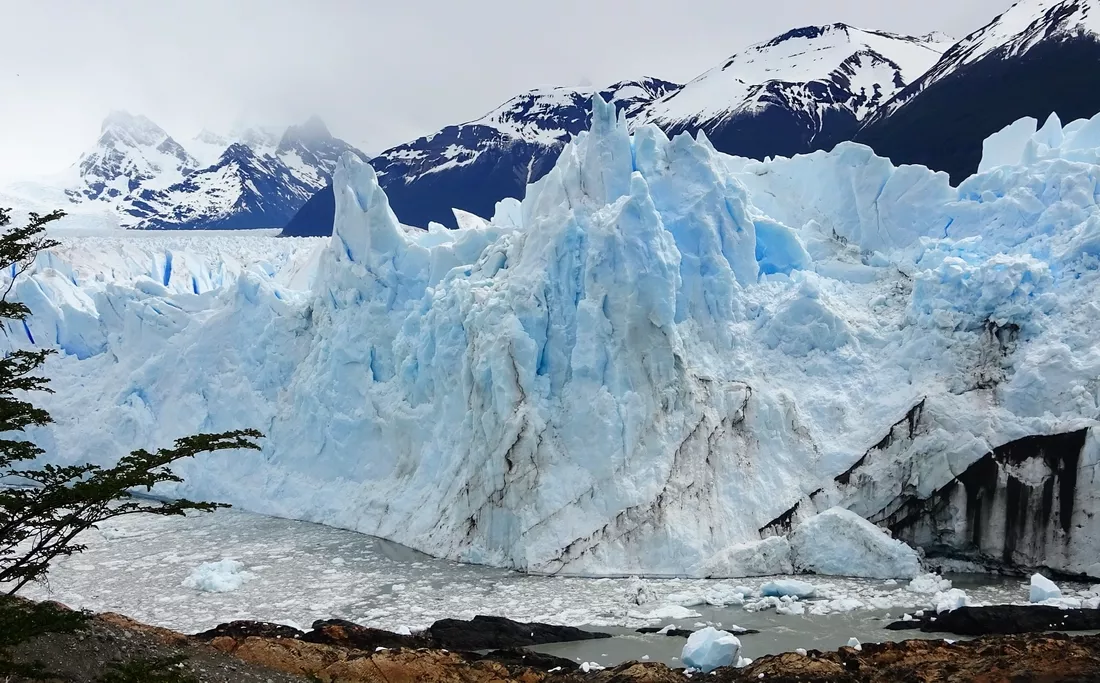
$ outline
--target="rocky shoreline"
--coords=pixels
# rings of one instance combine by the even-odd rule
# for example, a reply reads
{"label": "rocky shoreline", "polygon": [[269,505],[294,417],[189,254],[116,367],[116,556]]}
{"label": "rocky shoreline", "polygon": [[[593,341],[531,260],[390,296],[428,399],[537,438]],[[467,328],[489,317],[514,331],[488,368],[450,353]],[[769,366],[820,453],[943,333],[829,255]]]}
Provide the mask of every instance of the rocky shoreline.
{"label": "rocky shoreline", "polygon": [[[77,633],[45,635],[16,649],[13,654],[21,662],[40,660],[63,677],[54,680],[92,683],[111,662],[137,657],[151,660],[178,656],[181,679],[206,683],[320,681],[327,683],[501,683],[513,681],[524,683],[681,683],[692,679],[690,674],[656,663],[631,662],[603,670],[584,671],[573,661],[520,649],[523,644],[607,636],[569,628],[482,617],[472,621],[444,620],[421,635],[401,635],[337,620],[319,621],[308,633],[282,625],[257,622],[232,622],[192,636],[138,623],[118,614],[97,614]],[[744,683],[757,680],[846,683],[1012,681],[1100,681],[1100,635],[1034,634],[986,636],[963,642],[920,640],[846,647],[832,652],[811,651],[763,656],[744,668],[720,668],[706,679],[718,683]]]}

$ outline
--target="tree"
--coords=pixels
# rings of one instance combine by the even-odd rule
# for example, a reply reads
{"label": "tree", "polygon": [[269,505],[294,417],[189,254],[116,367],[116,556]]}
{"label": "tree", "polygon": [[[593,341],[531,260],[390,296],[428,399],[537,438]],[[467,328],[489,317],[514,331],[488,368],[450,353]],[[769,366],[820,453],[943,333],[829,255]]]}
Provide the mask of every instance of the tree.
{"label": "tree", "polygon": [[[0,550],[0,592],[13,595],[29,582],[44,579],[53,560],[84,551],[76,536],[103,521],[134,514],[183,515],[190,511],[209,512],[227,505],[186,500],[158,501],[136,497],[134,492],[150,492],[157,483],[183,481],[169,467],[179,460],[208,452],[239,449],[258,449],[259,432],[248,429],[215,434],[201,434],[178,439],[172,447],[151,452],[141,449],[120,458],[112,468],[88,464],[66,466],[44,465],[37,469],[30,466],[45,451],[24,436],[28,428],[45,426],[52,421],[48,412],[32,404],[30,394],[51,391],[46,378],[37,374],[53,350],[12,349],[0,355],[0,485]],[[46,236],[45,226],[65,215],[59,211],[43,215],[31,213],[26,226],[5,230],[0,237],[0,272],[11,277],[0,297],[0,324],[9,336],[11,323],[24,324],[31,311],[23,304],[9,298],[17,278],[32,265],[38,253],[59,244]],[[54,612],[10,603],[0,604],[0,632],[12,637],[0,639],[0,674],[4,674],[5,650],[20,639],[28,639],[50,628],[71,629],[76,620],[74,613],[53,617]],[[9,228],[10,212],[0,208],[0,229]]]}

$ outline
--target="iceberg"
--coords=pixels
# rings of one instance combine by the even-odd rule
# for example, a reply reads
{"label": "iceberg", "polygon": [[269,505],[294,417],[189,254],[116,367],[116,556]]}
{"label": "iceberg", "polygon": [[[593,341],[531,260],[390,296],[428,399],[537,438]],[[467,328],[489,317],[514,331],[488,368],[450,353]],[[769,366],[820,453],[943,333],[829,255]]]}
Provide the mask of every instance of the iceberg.
{"label": "iceberg", "polygon": [[761,596],[768,597],[781,597],[788,596],[800,599],[806,599],[814,596],[816,592],[816,587],[807,582],[789,579],[782,579],[769,582],[763,585],[760,589]]}
{"label": "iceberg", "polygon": [[1062,594],[1060,588],[1051,580],[1040,574],[1037,573],[1032,575],[1030,580],[1029,601],[1032,603],[1041,603],[1047,600],[1056,600],[1061,598]]}
{"label": "iceberg", "polygon": [[[916,166],[897,167],[850,142],[830,152],[758,162],[721,155],[707,141],[643,126],[631,134],[612,106],[595,97],[591,131],[577,136],[520,203],[503,202],[489,221],[466,216],[457,231],[402,226],[370,166],[349,155],[341,159],[334,177],[336,216],[330,240],[286,240],[258,237],[112,237],[110,245],[74,236],[40,258],[12,291],[33,310],[26,324],[8,329],[9,345],[59,349],[46,367],[57,393],[42,400],[57,422],[32,434],[56,463],[107,462],[136,447],[154,448],[187,433],[255,426],[267,435],[261,453],[222,453],[179,464],[184,481],[158,493],[226,501],[255,512],[319,522],[385,538],[437,556],[545,573],[600,575],[728,575],[786,569],[786,553],[765,529],[797,508],[797,520],[837,505],[877,521],[895,512],[905,490],[928,497],[999,445],[1024,436],[1091,427],[1100,403],[1097,294],[1100,271],[1099,166],[1089,161],[1099,117],[1014,158],[1002,143],[988,169],[953,189],[945,176]],[[828,569],[901,578],[920,574],[915,554],[846,523],[822,527],[820,541],[862,543],[863,560]],[[861,474],[869,484],[852,492],[836,484],[916,405],[923,407],[909,435]],[[1088,567],[1100,561],[1100,528],[1085,515],[1052,568]],[[821,558],[795,535],[790,542],[795,565],[814,566]],[[1093,505],[1091,469],[1083,469],[1073,510]],[[1091,437],[1081,455],[1081,467],[1098,461]]]}
{"label": "iceberg", "polygon": [[792,563],[797,570],[816,574],[884,579],[913,579],[921,575],[921,561],[916,551],[904,543],[888,536],[883,530],[852,512],[841,508],[832,508],[810,518],[798,526],[790,535]]}
{"label": "iceberg", "polygon": [[726,666],[732,666],[738,663],[741,646],[740,640],[731,633],[718,630],[712,627],[707,627],[691,634],[682,650],[681,659],[686,666],[696,669],[708,674],[718,668]]}

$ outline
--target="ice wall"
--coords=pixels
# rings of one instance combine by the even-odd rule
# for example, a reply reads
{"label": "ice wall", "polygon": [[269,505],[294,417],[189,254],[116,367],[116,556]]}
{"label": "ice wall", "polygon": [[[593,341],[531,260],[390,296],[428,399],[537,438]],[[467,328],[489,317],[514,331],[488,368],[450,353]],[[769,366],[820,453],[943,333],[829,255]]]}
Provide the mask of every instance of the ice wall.
{"label": "ice wall", "polygon": [[[334,179],[337,214],[333,237],[319,250],[303,244],[265,267],[223,268],[205,245],[173,252],[167,284],[162,251],[149,248],[151,265],[110,271],[75,247],[49,257],[17,289],[35,311],[26,330],[11,330],[14,343],[58,345],[65,352],[49,365],[59,393],[46,401],[59,423],[38,436],[59,460],[107,460],[134,446],[154,446],[189,431],[255,426],[269,434],[263,453],[208,456],[180,467],[188,482],[173,492],[229,501],[253,510],[348,527],[448,557],[548,572],[694,574],[760,537],[764,528],[811,494],[838,496],[835,479],[880,445],[891,458],[847,506],[878,511],[909,486],[932,493],[995,447],[1013,439],[1091,425],[1098,414],[1097,280],[1100,231],[1095,166],[1086,160],[1089,123],[1044,132],[1044,152],[991,168],[953,189],[944,176],[920,167],[894,167],[857,144],[792,159],[753,162],[719,155],[708,142],[644,127],[631,136],[613,108],[596,99],[591,131],[578,137],[519,205],[502,204],[491,221],[465,220],[460,231],[406,229],[394,216],[370,166],[343,158]],[[883,440],[915,405],[923,406],[918,428],[896,443]],[[199,291],[187,291],[180,272],[195,274]],[[994,139],[989,158],[1011,158]],[[98,279],[68,275],[99,268]]]}

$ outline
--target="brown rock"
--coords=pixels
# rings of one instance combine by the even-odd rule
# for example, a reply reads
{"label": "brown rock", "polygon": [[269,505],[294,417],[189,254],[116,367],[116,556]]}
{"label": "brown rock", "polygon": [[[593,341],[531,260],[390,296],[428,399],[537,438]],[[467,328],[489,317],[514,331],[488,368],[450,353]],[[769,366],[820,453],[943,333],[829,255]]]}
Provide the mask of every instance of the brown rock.
{"label": "brown rock", "polygon": [[864,644],[862,652],[846,647],[832,653],[810,652],[805,657],[791,653],[760,658],[744,670],[722,670],[715,680],[745,682],[762,679],[777,682],[790,681],[844,683],[894,683],[898,681],[917,683],[988,683],[1036,681],[1100,681],[1100,636],[1071,637],[1053,634],[1036,636],[990,637],[950,644],[944,641],[915,640],[898,643]]}
{"label": "brown rock", "polygon": [[97,615],[97,619],[103,623],[108,624],[127,631],[144,633],[165,644],[172,645],[183,645],[189,642],[189,638],[180,633],[159,627],[147,625],[120,614],[108,612]]}
{"label": "brown rock", "polygon": [[347,651],[325,645],[306,642],[290,638],[272,638],[250,637],[239,639],[224,636],[213,639],[209,644],[216,649],[252,664],[292,674],[306,676],[316,676],[329,667],[347,658]]}
{"label": "brown rock", "polygon": [[341,647],[365,650],[371,652],[379,647],[392,648],[424,648],[434,644],[428,639],[415,636],[406,636],[363,626],[344,620],[333,619],[314,622],[311,632],[301,635],[304,640]]}

